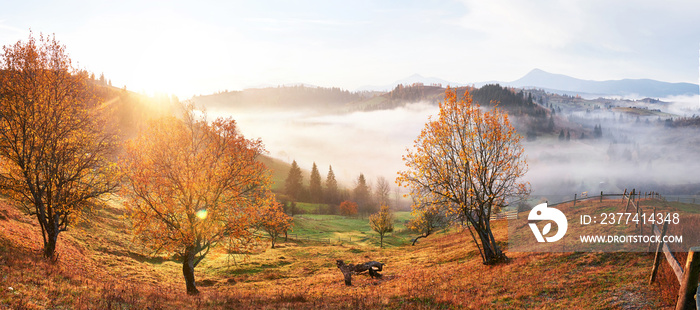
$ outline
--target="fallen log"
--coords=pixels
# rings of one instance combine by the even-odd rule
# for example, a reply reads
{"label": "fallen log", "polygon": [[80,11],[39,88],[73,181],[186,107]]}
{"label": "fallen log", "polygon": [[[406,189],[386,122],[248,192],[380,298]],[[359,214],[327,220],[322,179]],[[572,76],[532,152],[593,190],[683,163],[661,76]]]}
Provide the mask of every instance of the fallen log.
{"label": "fallen log", "polygon": [[371,278],[381,278],[382,275],[378,272],[383,270],[384,263],[373,261],[366,262],[361,264],[345,264],[343,260],[337,260],[336,262],[337,266],[344,275],[345,284],[348,286],[352,285],[351,282],[352,274],[359,274],[368,271]]}

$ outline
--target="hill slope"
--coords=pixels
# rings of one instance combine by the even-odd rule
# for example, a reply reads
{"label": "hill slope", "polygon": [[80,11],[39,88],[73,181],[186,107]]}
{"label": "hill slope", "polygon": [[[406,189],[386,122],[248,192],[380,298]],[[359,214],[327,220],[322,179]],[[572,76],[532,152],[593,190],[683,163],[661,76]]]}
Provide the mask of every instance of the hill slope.
{"label": "hill slope", "polygon": [[[329,245],[312,242],[283,242],[275,250],[264,246],[253,255],[229,257],[221,251],[210,254],[195,271],[202,295],[195,297],[186,296],[180,263],[166,257],[149,258],[143,248],[132,243],[121,215],[124,210],[116,203],[96,214],[93,222],[67,232],[60,237],[58,250],[61,256],[57,264],[50,264],[41,259],[39,229],[30,217],[23,215],[4,201],[0,206],[0,295],[0,307],[37,309],[44,308],[158,308],[169,309],[194,307],[211,309],[308,308],[346,309],[371,308],[403,309],[408,308],[528,308],[545,306],[559,308],[657,308],[668,305],[660,300],[659,285],[647,286],[646,281],[653,260],[650,255],[634,253],[574,253],[552,254],[509,253],[511,263],[495,266],[483,266],[468,235],[457,231],[421,240],[417,246],[392,247],[387,249],[343,243]],[[346,287],[335,265],[336,258],[355,263],[373,260],[387,263],[381,279],[371,279],[365,275],[353,276],[353,287]],[[497,240],[507,240],[505,222],[493,222]]]}

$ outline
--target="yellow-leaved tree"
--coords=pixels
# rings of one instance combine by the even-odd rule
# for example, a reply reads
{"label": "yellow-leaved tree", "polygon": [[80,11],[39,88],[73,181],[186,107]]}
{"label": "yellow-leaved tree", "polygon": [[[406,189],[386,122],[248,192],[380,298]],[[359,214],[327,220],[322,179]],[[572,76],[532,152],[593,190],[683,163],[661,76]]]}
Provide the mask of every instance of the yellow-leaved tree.
{"label": "yellow-leaved tree", "polygon": [[467,222],[470,234],[478,248],[484,264],[490,264],[505,260],[506,256],[498,246],[491,230],[490,215],[499,208],[505,206],[509,198],[529,194],[529,187],[527,183],[517,182],[527,169],[519,136],[511,125],[508,116],[495,107],[488,110],[482,110],[479,105],[473,103],[467,90],[459,101],[455,91],[449,88],[445,92],[445,100],[439,104],[438,120],[429,120],[415,142],[413,150],[409,150],[403,159],[409,170],[400,172],[397,181],[399,185],[409,187],[414,203],[414,208],[420,209],[428,206],[438,206],[444,209],[450,214]]}
{"label": "yellow-leaved tree", "polygon": [[198,294],[195,284],[194,269],[205,257],[213,246],[223,243],[244,247],[254,240],[251,235],[256,226],[263,208],[274,203],[274,197],[270,190],[270,174],[264,165],[256,159],[264,150],[261,140],[246,140],[238,131],[234,120],[221,118],[208,123],[205,115],[200,115],[191,104],[185,107],[182,119],[168,117],[155,120],[135,140],[128,142],[122,166],[126,185],[123,190],[136,234],[141,240],[159,250],[177,254],[182,258],[183,272],[188,294]]}
{"label": "yellow-leaved tree", "polygon": [[383,239],[386,234],[393,231],[394,227],[393,228],[394,215],[391,211],[388,206],[382,205],[379,212],[376,213],[369,216],[369,220],[370,226],[373,230],[380,234],[380,248],[383,248]]}
{"label": "yellow-leaved tree", "polygon": [[448,227],[449,223],[444,210],[434,205],[418,208],[414,208],[413,212],[414,218],[409,221],[406,225],[406,228],[419,234],[412,242],[413,246],[421,238],[426,238],[438,230]]}
{"label": "yellow-leaved tree", "polygon": [[111,160],[118,141],[108,128],[105,108],[101,109],[87,72],[74,68],[64,46],[58,43],[55,38],[41,35],[36,39],[30,34],[28,41],[4,47],[0,62],[0,192],[25,207],[28,212],[36,217],[42,231],[44,256],[48,258],[55,258],[56,245],[59,234],[66,230],[96,204],[101,202],[102,195],[113,192],[118,184],[114,175],[117,169]]}

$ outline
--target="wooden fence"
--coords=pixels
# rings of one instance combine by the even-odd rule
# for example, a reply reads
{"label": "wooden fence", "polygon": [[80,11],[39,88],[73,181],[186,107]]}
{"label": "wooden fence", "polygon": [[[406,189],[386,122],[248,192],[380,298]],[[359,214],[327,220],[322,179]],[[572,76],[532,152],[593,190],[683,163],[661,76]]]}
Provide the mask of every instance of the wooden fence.
{"label": "wooden fence", "polygon": [[638,193],[633,189],[629,194],[626,188],[623,194],[610,194],[612,193],[605,194],[602,190],[599,196],[589,196],[587,192],[582,193],[581,196],[574,194],[574,199],[572,200],[564,201],[551,204],[547,203],[549,207],[573,202],[573,206],[575,207],[577,202],[585,200],[593,200],[598,199],[601,203],[605,197],[621,197],[623,202],[627,198],[632,197],[633,200],[638,199],[642,199],[653,198],[664,199],[659,193],[651,191],[649,192]]}
{"label": "wooden fence", "polygon": [[353,240],[358,241],[363,241],[369,238],[360,238],[352,239],[352,237],[344,238],[337,237],[333,238],[327,238],[315,237],[308,235],[288,234],[286,239],[290,239],[300,241],[311,241],[330,244],[348,242],[352,242]]}
{"label": "wooden fence", "polygon": [[[649,282],[651,284],[656,280],[656,276],[662,255],[665,259],[673,271],[680,286],[678,297],[675,309],[679,310],[700,309],[700,293],[698,283],[700,276],[700,247],[693,247],[689,249],[688,255],[686,261],[685,268],[682,267],[666,243],[661,242],[656,245],[655,257]],[[695,204],[697,200],[693,197],[685,198],[672,198],[668,199],[655,192],[648,192],[640,193],[633,189],[629,192],[625,189],[624,194],[605,194],[601,192],[600,196],[593,196],[583,195],[579,198],[576,193],[573,198],[575,199],[548,205],[551,206],[567,203],[572,203],[575,208],[577,201],[597,199],[602,202],[604,197],[621,197],[623,204],[626,200],[625,212],[633,211],[640,216],[645,213],[643,209],[639,204],[639,200],[648,198],[659,199],[663,201],[673,201],[691,203]],[[663,240],[668,228],[668,222],[666,221],[661,229],[655,222],[650,227],[652,234],[658,236],[659,240]],[[641,224],[635,224],[641,235],[644,231],[644,226]],[[656,215],[656,208],[652,211]],[[650,249],[653,244],[649,244]]]}
{"label": "wooden fence", "polygon": [[518,211],[516,210],[510,210],[508,211],[502,211],[498,213],[494,214],[492,214],[490,219],[493,220],[501,220],[505,219],[509,220],[518,218]]}
{"label": "wooden fence", "polygon": [[[688,255],[686,261],[685,268],[682,268],[680,264],[671,251],[669,246],[663,240],[668,228],[668,221],[664,221],[663,227],[659,228],[655,221],[651,226],[651,231],[653,235],[657,236],[661,242],[657,244],[654,261],[649,283],[654,283],[661,259],[662,254],[673,271],[680,285],[678,296],[675,309],[680,310],[700,309],[700,299],[696,300],[696,296],[698,293],[698,282],[700,274],[700,247],[693,247],[689,249]],[[638,199],[643,196],[639,194],[635,194],[634,188],[629,194],[626,189],[622,197],[623,204],[626,199],[625,213],[631,210],[639,215],[644,214],[644,210],[640,205]],[[638,225],[640,234],[643,234],[644,229],[643,222]],[[650,198],[659,198],[665,200],[657,193],[653,193]],[[656,209],[654,209],[652,214],[656,214]],[[646,193],[645,198],[650,197]],[[650,243],[650,248],[654,244]]]}

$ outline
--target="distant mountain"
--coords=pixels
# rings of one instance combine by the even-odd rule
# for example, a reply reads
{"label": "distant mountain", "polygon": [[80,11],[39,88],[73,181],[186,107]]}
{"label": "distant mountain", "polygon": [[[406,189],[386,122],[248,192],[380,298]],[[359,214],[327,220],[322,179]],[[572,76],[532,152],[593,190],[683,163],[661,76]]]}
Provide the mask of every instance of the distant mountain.
{"label": "distant mountain", "polygon": [[521,88],[526,87],[532,87],[541,88],[552,92],[569,94],[573,93],[600,96],[630,96],[660,98],[681,95],[696,95],[700,92],[697,84],[687,83],[672,83],[664,82],[648,79],[631,79],[598,81],[577,79],[566,75],[549,73],[539,69],[535,69],[519,79],[503,85]]}

